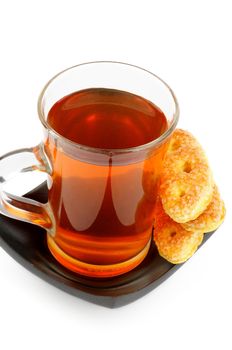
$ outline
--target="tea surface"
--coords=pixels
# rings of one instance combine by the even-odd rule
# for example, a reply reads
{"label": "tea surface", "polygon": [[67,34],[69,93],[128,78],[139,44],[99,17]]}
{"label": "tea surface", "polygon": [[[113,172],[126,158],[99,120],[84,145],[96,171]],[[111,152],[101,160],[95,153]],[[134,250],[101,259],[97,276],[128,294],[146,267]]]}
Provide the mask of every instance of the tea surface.
{"label": "tea surface", "polygon": [[160,136],[167,128],[167,122],[163,112],[150,102],[138,96],[123,91],[107,89],[99,89],[95,88],[76,92],[63,98],[54,105],[51,109],[48,116],[48,122],[53,129],[66,138],[80,144],[92,147],[108,149],[119,149],[139,146],[152,141]]}

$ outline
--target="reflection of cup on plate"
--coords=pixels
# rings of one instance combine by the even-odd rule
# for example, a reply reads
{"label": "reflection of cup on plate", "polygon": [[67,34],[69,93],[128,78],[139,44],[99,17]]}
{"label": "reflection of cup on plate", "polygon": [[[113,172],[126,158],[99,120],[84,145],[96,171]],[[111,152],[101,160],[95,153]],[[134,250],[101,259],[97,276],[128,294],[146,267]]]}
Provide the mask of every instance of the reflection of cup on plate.
{"label": "reflection of cup on plate", "polygon": [[134,268],[144,259],[150,247],[157,181],[159,177],[168,139],[177,124],[179,111],[175,97],[169,87],[159,78],[145,70],[131,65],[113,62],[94,62],[73,67],[62,72],[49,81],[40,95],[38,106],[39,116],[44,128],[44,139],[37,147],[11,152],[0,159],[0,170],[1,182],[5,182],[13,173],[37,170],[48,172],[48,204],[43,204],[27,199],[11,195],[2,191],[0,199],[0,210],[3,214],[38,225],[46,229],[49,250],[58,261],[67,268],[78,273],[92,277],[109,277],[124,273]]}

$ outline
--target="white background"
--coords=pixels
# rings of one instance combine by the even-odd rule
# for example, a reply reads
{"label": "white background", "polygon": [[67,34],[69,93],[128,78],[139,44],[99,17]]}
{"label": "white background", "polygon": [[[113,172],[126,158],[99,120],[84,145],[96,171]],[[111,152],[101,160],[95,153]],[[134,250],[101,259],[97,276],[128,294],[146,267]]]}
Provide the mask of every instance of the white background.
{"label": "white background", "polygon": [[79,1],[9,0],[0,2],[0,154],[20,147],[36,145],[40,140],[42,135],[36,111],[37,96],[48,79],[61,70],[79,63],[96,60],[112,60],[123,61],[141,66],[155,73],[168,82],[175,92],[180,103],[181,115],[179,126],[188,129],[196,135],[206,150],[218,184],[227,207],[227,218],[223,225],[195,255],[189,262],[158,288],[139,300],[125,307],[113,310],[94,305],[68,295],[44,282],[23,268],[1,249],[0,256],[0,348],[5,350],[12,349],[149,349],[232,349],[232,319],[232,248],[231,216],[232,206],[231,164],[232,136],[231,130],[232,104],[231,88],[232,82],[232,20],[231,1],[184,1],[145,1],[110,1]]}

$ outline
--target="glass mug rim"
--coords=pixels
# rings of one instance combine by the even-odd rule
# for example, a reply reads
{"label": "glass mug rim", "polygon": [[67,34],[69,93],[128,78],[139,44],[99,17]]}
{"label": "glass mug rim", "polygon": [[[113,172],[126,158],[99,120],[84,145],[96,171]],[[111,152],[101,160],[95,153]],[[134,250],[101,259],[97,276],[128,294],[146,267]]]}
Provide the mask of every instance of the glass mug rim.
{"label": "glass mug rim", "polygon": [[[117,61],[103,61],[95,61],[87,62],[75,65],[65,69],[61,71],[52,77],[46,84],[42,90],[39,96],[37,104],[37,109],[40,121],[45,128],[56,138],[61,139],[65,143],[80,150],[97,153],[105,154],[110,156],[116,153],[118,154],[133,153],[153,148],[162,143],[162,141],[169,137],[174,130],[178,122],[179,118],[179,105],[176,97],[173,91],[167,83],[162,79],[155,74],[146,69],[140,67],[136,65],[131,64]],[[45,95],[47,90],[54,81],[60,76],[73,69],[83,66],[93,65],[96,64],[112,64],[126,66],[138,69],[150,75],[161,82],[169,92],[172,98],[174,103],[175,109],[172,120],[166,131],[157,138],[147,143],[138,146],[126,148],[108,149],[93,147],[81,144],[73,141],[65,137],[61,134],[54,130],[47,121],[43,109],[43,99]]]}

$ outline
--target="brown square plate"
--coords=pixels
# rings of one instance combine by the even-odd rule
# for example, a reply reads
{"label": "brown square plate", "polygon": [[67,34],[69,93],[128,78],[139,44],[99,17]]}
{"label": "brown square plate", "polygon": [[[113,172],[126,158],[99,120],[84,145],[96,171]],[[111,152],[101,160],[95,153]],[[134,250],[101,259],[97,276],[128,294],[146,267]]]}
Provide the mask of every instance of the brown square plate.
{"label": "brown square plate", "polygon": [[[173,265],[160,257],[154,244],[153,243],[148,254],[144,261],[135,269],[123,275],[112,278],[107,278],[101,279],[84,277],[68,270],[58,263],[50,253],[47,247],[45,237],[45,231],[37,226],[7,218],[1,215],[0,218],[0,244],[2,248],[18,262],[30,271],[44,280],[58,288],[73,295],[93,303],[112,308],[123,306],[134,301],[143,296],[155,288],[165,280],[178,269],[182,265]],[[44,183],[25,196],[45,203],[47,200],[47,188]],[[203,243],[211,236],[212,232],[205,235]]]}

